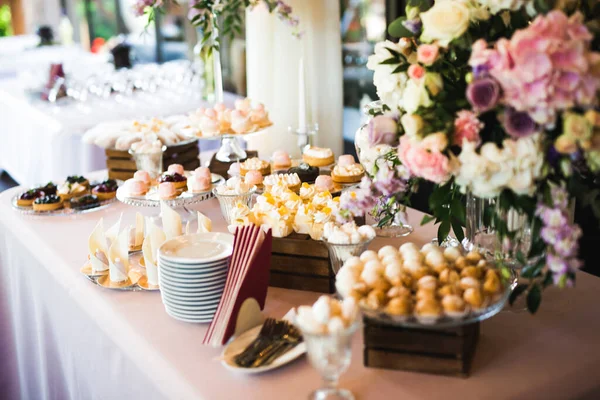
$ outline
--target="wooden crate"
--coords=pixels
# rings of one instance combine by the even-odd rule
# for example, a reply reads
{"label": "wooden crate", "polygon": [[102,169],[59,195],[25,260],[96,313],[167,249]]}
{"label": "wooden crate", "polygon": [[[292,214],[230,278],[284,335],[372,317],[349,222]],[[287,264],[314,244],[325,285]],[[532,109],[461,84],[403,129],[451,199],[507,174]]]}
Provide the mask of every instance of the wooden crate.
{"label": "wooden crate", "polygon": [[[200,166],[198,140],[181,145],[176,145],[168,147],[163,155],[163,168],[166,170],[170,164],[182,164],[185,170],[194,170]],[[109,174],[109,178],[124,180],[132,178],[137,169],[135,162],[132,157],[127,151],[123,151],[110,149],[105,150],[107,158],[107,166]]]}
{"label": "wooden crate", "polygon": [[455,328],[437,329],[413,329],[381,324],[365,317],[364,322],[364,366],[369,367],[411,371],[462,377],[468,377],[480,331],[480,324],[476,323]]}
{"label": "wooden crate", "polygon": [[309,235],[294,233],[285,238],[273,238],[270,274],[270,286],[324,293],[335,293],[335,276],[330,263],[327,247],[322,243],[311,239]]}

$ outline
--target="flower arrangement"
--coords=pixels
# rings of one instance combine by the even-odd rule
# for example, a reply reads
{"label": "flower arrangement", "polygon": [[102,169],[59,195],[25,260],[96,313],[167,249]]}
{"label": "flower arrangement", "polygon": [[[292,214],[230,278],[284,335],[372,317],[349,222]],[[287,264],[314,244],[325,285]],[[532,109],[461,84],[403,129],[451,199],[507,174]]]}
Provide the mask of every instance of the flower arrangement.
{"label": "flower arrangement", "polygon": [[[193,25],[201,29],[203,35],[202,44],[208,43],[209,39],[213,39],[212,48],[218,50],[219,42],[219,36],[214,34],[217,32],[223,36],[231,36],[237,33],[241,33],[242,21],[242,15],[247,8],[252,9],[262,3],[270,13],[275,13],[279,19],[292,28],[292,34],[297,37],[301,37],[302,33],[299,29],[299,19],[292,14],[292,8],[281,0],[190,0],[187,17]],[[167,4],[177,4],[176,0],[137,0],[132,9],[137,16],[147,15],[149,23],[154,20],[156,12],[161,12]]]}
{"label": "flower arrangement", "polygon": [[[553,283],[562,287],[572,285],[580,262],[577,257],[577,243],[582,231],[570,221],[568,202],[574,198],[592,206],[600,219],[600,192],[591,186],[589,176],[600,174],[600,113],[598,106],[600,83],[600,3],[592,0],[535,1],[531,0],[409,0],[405,15],[389,26],[389,34],[399,38],[398,42],[387,41],[377,44],[367,66],[374,71],[374,82],[383,105],[359,135],[364,135],[357,142],[360,157],[370,175],[354,196],[361,199],[379,195],[378,184],[382,167],[405,171],[402,175],[394,174],[399,182],[432,181],[435,187],[429,201],[434,217],[426,217],[421,223],[438,222],[438,239],[441,243],[452,230],[459,241],[464,238],[465,210],[462,195],[468,193],[481,198],[496,199],[496,208],[485,213],[489,223],[494,225],[503,247],[517,240],[515,229],[501,217],[511,210],[526,215],[531,231],[531,246],[525,255],[520,249],[515,256],[523,267],[520,274],[530,282],[516,287],[511,300],[526,291],[528,308],[534,313],[539,307],[542,289]],[[408,185],[398,185],[399,192],[388,196],[396,201],[409,201]],[[372,203],[348,201],[340,206],[351,211],[358,206],[371,207]]]}

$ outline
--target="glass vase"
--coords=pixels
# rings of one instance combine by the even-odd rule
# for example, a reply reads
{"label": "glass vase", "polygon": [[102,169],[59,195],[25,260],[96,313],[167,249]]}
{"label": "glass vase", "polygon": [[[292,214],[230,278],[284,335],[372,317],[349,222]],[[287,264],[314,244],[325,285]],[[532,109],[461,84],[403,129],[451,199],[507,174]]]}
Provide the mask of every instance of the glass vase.
{"label": "glass vase", "polygon": [[[204,43],[200,40],[194,47],[193,51],[196,58],[196,69],[200,72],[204,84],[201,89],[202,93],[202,99],[214,104],[223,102],[223,89],[222,70],[220,52],[214,46],[218,41],[219,34],[217,29],[213,29],[211,38]],[[198,30],[198,37],[203,38],[202,32]]]}
{"label": "glass vase", "polygon": [[[498,207],[498,198],[479,198],[468,192],[466,196],[466,233],[462,245],[468,251],[477,250],[501,262],[513,270],[520,269],[536,261],[527,258],[532,243],[531,228],[527,215],[513,208],[502,210]],[[492,217],[495,214],[505,223],[509,231],[514,233],[514,238],[500,238]],[[520,252],[524,257],[517,257]]]}
{"label": "glass vase", "polygon": [[[380,237],[395,238],[407,236],[413,232],[413,227],[406,223],[406,207],[400,204],[394,204],[393,218],[388,218],[389,213],[377,213],[377,207],[370,213],[377,223],[372,225],[375,230],[376,234]],[[387,218],[389,222],[383,222]]]}

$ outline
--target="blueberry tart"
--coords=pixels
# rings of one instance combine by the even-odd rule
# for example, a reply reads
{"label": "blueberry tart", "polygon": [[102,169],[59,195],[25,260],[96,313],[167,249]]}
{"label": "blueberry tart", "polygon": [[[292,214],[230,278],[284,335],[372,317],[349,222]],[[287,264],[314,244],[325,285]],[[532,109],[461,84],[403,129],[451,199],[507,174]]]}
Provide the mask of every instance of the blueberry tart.
{"label": "blueberry tart", "polygon": [[33,203],[33,209],[36,211],[50,211],[57,210],[63,207],[63,203],[60,196],[56,195],[47,195],[42,197],[36,198]]}
{"label": "blueberry tart", "polygon": [[39,190],[43,192],[47,195],[51,195],[56,194],[57,190],[57,185],[52,182],[48,182],[45,186],[35,188],[37,189],[35,190]]}
{"label": "blueberry tart", "polygon": [[66,179],[66,183],[73,184],[77,183],[78,184],[87,187],[89,187],[89,183],[88,179],[82,176],[68,176]]}
{"label": "blueberry tart", "polygon": [[118,186],[115,180],[110,179],[100,183],[96,185],[92,188],[92,194],[97,196],[100,201],[107,200],[115,198]]}
{"label": "blueberry tart", "polygon": [[20,206],[27,207],[32,205],[35,199],[40,198],[38,197],[43,197],[47,194],[40,189],[31,189],[26,192],[22,193],[18,198],[17,201],[17,205]]}
{"label": "blueberry tart", "polygon": [[76,198],[70,199],[70,204],[71,208],[76,209],[87,209],[96,207],[100,205],[100,200],[98,196],[93,194],[86,195]]}
{"label": "blueberry tart", "polygon": [[164,174],[158,179],[158,183],[170,182],[173,183],[176,189],[182,189],[186,188],[187,184],[187,177],[178,173],[168,173],[168,172]]}

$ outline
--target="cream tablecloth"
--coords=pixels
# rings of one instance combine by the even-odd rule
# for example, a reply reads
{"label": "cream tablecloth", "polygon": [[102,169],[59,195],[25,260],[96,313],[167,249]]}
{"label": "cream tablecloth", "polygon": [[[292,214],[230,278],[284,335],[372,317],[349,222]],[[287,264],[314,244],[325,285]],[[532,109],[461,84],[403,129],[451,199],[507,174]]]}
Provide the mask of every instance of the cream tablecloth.
{"label": "cream tablecloth", "polygon": [[[87,237],[100,217],[111,225],[122,211],[128,223],[132,223],[136,209],[118,203],[105,210],[75,217],[26,217],[11,210],[10,199],[20,189],[13,189],[0,194],[0,388],[3,399],[268,399],[303,399],[321,382],[304,357],[284,368],[259,376],[244,376],[225,370],[216,359],[222,350],[200,345],[207,326],[182,323],[171,318],[165,312],[158,293],[109,291],[93,285],[78,272],[87,255]],[[362,363],[362,338],[360,333],[354,339],[352,364],[340,384],[352,390],[359,399],[571,399],[600,399],[600,307],[600,279],[579,272],[576,289],[565,291],[551,290],[546,293],[542,308],[535,317],[522,313],[503,312],[482,324],[482,335],[477,349],[471,378],[465,379],[365,368]],[[280,317],[293,306],[311,303],[319,296],[315,293],[269,288],[265,314]],[[196,206],[214,220],[216,230],[223,231],[225,226],[215,199]],[[435,236],[432,227],[417,228],[409,239],[422,244]],[[421,216],[420,212],[410,211],[408,216],[417,224]],[[371,246],[375,249],[387,242],[377,239]],[[140,209],[150,216],[156,210]],[[392,240],[397,246],[408,239]]]}

